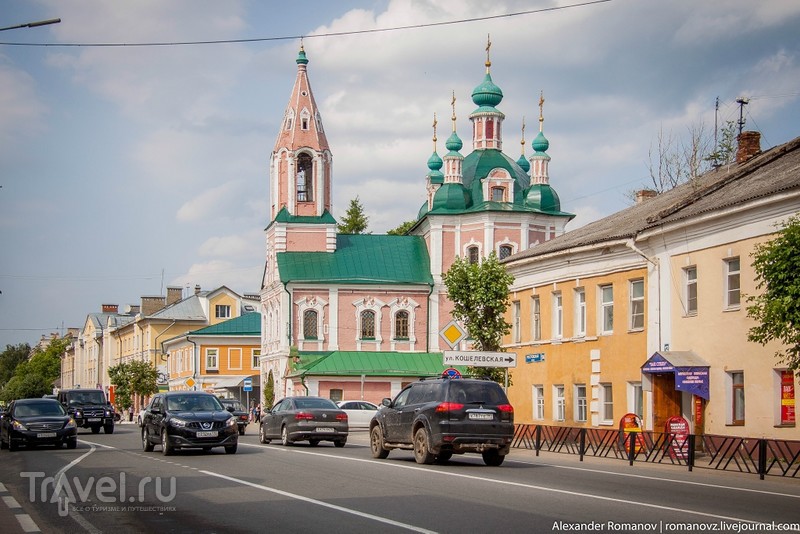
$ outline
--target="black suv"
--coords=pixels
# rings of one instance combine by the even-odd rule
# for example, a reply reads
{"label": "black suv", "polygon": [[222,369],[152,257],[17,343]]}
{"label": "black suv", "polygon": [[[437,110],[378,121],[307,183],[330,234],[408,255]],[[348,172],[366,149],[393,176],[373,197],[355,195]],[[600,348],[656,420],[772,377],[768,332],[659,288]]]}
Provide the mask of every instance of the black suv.
{"label": "black suv", "polygon": [[416,462],[422,464],[447,461],[455,454],[470,452],[481,453],[485,464],[492,466],[500,466],[509,452],[514,433],[513,410],[502,388],[495,382],[487,380],[438,378],[411,383],[393,399],[383,399],[382,405],[370,423],[370,444],[373,457],[383,459],[395,448],[413,450]]}
{"label": "black suv", "polygon": [[114,430],[115,413],[111,404],[107,401],[104,391],[99,389],[66,389],[58,392],[58,400],[65,408],[68,414],[73,417],[77,426],[83,428],[90,428],[93,433],[98,433],[102,427],[106,434],[112,434]]}
{"label": "black suv", "polygon": [[141,435],[144,452],[152,452],[155,444],[160,444],[164,455],[169,455],[181,448],[200,448],[207,451],[215,447],[224,447],[227,454],[235,454],[238,446],[237,423],[235,417],[225,409],[214,395],[208,393],[195,391],[160,393],[154,397],[148,410],[143,414]]}

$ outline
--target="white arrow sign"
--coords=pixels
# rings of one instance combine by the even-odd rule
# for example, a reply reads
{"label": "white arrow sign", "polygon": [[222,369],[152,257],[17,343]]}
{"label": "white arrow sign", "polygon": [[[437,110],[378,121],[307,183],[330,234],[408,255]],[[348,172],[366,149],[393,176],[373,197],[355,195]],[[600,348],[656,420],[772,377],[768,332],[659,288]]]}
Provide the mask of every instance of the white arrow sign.
{"label": "white arrow sign", "polygon": [[517,364],[516,357],[516,353],[510,352],[492,352],[470,351],[443,351],[443,365],[448,366],[496,367],[511,368],[515,368]]}

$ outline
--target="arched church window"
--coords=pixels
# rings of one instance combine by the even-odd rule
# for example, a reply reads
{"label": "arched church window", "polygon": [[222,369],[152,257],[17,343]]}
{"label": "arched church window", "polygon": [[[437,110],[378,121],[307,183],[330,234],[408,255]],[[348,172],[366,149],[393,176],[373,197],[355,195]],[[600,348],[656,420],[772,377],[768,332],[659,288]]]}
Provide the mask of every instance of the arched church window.
{"label": "arched church window", "polygon": [[500,245],[499,250],[499,259],[504,259],[511,255],[513,252],[513,247],[510,245]]}
{"label": "arched church window", "polygon": [[307,117],[303,117],[302,120],[301,125],[301,129],[304,130],[308,130],[309,128],[309,121]]}
{"label": "arched church window", "polygon": [[504,193],[505,189],[502,187],[492,187],[491,192],[492,201],[499,202],[504,202]]}
{"label": "arched church window", "polygon": [[312,157],[308,154],[303,153],[298,156],[297,161],[297,172],[296,176],[297,192],[297,202],[308,202],[313,201],[313,162]]}
{"label": "arched church window", "polygon": [[494,122],[490,117],[486,122],[485,128],[486,136],[485,134],[486,139],[492,139],[494,136]]}
{"label": "arched church window", "polygon": [[396,313],[395,318],[395,339],[409,339],[409,311],[401,310]]}
{"label": "arched church window", "polygon": [[318,339],[318,312],[315,310],[305,310],[303,316],[303,336],[305,340],[313,340]]}
{"label": "arched church window", "polygon": [[361,312],[360,317],[360,321],[361,339],[375,339],[375,312],[372,310],[366,310]]}
{"label": "arched church window", "polygon": [[467,250],[467,254],[469,263],[473,264],[477,264],[479,261],[479,248],[476,246],[470,246]]}

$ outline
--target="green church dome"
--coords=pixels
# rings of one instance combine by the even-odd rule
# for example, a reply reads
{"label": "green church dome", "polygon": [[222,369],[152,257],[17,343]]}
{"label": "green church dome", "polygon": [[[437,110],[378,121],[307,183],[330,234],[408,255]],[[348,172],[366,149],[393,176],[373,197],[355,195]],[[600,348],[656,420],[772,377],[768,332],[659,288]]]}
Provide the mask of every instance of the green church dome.
{"label": "green church dome", "polygon": [[537,152],[546,152],[549,147],[549,142],[540,130],[537,136],[533,141],[531,147]]}
{"label": "green church dome", "polygon": [[516,161],[517,165],[521,168],[527,173],[530,171],[530,164],[526,158],[522,154],[519,159]]}
{"label": "green church dome", "polygon": [[525,197],[525,206],[547,212],[561,212],[560,200],[555,190],[548,184],[534,184],[527,191]]}
{"label": "green church dome", "polygon": [[440,210],[447,210],[462,211],[466,209],[468,205],[468,193],[461,184],[455,183],[448,183],[441,186],[436,192],[434,198],[432,211]]}
{"label": "green church dome", "polygon": [[427,163],[428,168],[432,170],[440,170],[443,165],[443,161],[439,155],[434,151],[428,160]]}
{"label": "green church dome", "polygon": [[493,83],[490,73],[487,72],[482,83],[475,88],[472,93],[472,99],[475,104],[480,107],[486,106],[489,107],[495,107],[502,101],[503,97],[502,91],[498,86]]}
{"label": "green church dome", "polygon": [[[458,152],[463,146],[463,142],[454,130],[447,140],[445,144],[446,148],[452,152]],[[451,153],[447,155],[452,155]]]}

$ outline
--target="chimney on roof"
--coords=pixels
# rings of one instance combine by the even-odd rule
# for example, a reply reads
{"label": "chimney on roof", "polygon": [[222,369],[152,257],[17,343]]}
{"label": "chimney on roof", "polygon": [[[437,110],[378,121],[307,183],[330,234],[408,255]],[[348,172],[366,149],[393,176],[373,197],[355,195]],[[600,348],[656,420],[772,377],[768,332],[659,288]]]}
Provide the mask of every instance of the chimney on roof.
{"label": "chimney on roof", "polygon": [[146,317],[151,315],[163,308],[165,305],[165,297],[161,296],[141,296],[141,311],[142,315]]}
{"label": "chimney on roof", "polygon": [[760,143],[760,132],[752,131],[743,131],[737,138],[738,146],[736,154],[736,163],[742,163],[757,155],[761,152]]}
{"label": "chimney on roof", "polygon": [[643,189],[635,192],[635,202],[637,205],[649,199],[656,197],[659,193],[657,191],[648,189]]}
{"label": "chimney on roof", "polygon": [[103,313],[118,313],[118,309],[119,309],[117,304],[102,304],[102,305],[101,309]]}
{"label": "chimney on roof", "polygon": [[178,286],[167,286],[167,294],[166,303],[168,306],[182,300],[182,287]]}
{"label": "chimney on roof", "polygon": [[199,295],[199,294],[201,291],[201,287],[198,283],[196,286],[195,284],[194,293],[195,295]]}

